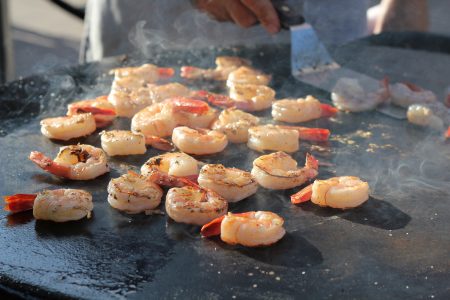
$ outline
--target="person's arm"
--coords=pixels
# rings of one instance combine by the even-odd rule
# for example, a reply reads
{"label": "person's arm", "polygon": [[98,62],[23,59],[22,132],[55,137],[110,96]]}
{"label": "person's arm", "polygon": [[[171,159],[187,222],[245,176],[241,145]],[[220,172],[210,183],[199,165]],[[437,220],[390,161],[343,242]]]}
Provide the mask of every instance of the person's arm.
{"label": "person's arm", "polygon": [[379,33],[383,31],[426,31],[428,27],[428,9],[427,0],[383,0],[378,8],[378,12],[373,32],[375,33]]}

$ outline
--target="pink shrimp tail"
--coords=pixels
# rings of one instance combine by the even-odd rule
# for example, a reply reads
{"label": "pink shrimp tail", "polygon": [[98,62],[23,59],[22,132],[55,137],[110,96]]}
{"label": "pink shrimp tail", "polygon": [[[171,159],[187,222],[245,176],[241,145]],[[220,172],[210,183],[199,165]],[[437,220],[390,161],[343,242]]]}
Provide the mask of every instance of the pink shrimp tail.
{"label": "pink shrimp tail", "polygon": [[165,78],[170,78],[174,76],[175,72],[176,71],[172,68],[158,68],[158,73],[160,77]]}
{"label": "pink shrimp tail", "polygon": [[14,195],[4,196],[5,205],[3,209],[12,213],[16,213],[33,209],[34,201],[37,196],[36,194],[16,194]]}
{"label": "pink shrimp tail", "polygon": [[160,137],[154,136],[146,136],[145,139],[145,141],[147,145],[151,145],[153,148],[164,151],[170,151],[174,149],[174,147],[172,143],[165,139]]}
{"label": "pink shrimp tail", "polygon": [[70,171],[71,170],[67,167],[62,165],[55,162],[51,159],[47,157],[42,153],[37,151],[32,151],[30,154],[29,159],[35,163],[37,165],[44,170],[57,176],[64,177],[68,178]]}
{"label": "pink shrimp tail", "polygon": [[172,187],[176,187],[191,186],[196,188],[200,188],[199,185],[195,182],[189,179],[183,177],[179,177],[166,174],[163,173],[155,170],[148,176],[148,179],[153,182],[160,185]]}
{"label": "pink shrimp tail", "polygon": [[450,139],[450,126],[449,126],[445,134],[445,138],[448,139]]}
{"label": "pink shrimp tail", "polygon": [[291,203],[296,204],[298,204],[309,201],[311,199],[312,195],[312,184],[309,185],[302,189],[298,192],[292,195],[291,196]]}
{"label": "pink shrimp tail", "polygon": [[228,108],[233,107],[236,105],[236,101],[235,101],[231,98],[225,95],[218,94],[212,93],[204,90],[200,90],[196,92],[195,91],[194,98],[205,101],[216,106],[218,106],[224,108]]}
{"label": "pink shrimp tail", "polygon": [[321,107],[321,117],[332,117],[337,114],[337,113],[339,110],[333,106],[332,106],[328,104],[323,104],[322,102]]}
{"label": "pink shrimp tail", "polygon": [[221,224],[225,216],[221,216],[221,217],[216,218],[210,222],[202,226],[201,230],[201,234],[203,237],[207,237],[216,236],[221,234]]}
{"label": "pink shrimp tail", "polygon": [[328,129],[320,128],[314,128],[298,127],[299,134],[299,138],[303,140],[316,141],[326,141],[328,140],[330,135],[330,131]]}
{"label": "pink shrimp tail", "polygon": [[319,166],[319,161],[312,155],[308,153],[307,152],[306,157],[305,167],[310,168],[316,170],[318,170]]}
{"label": "pink shrimp tail", "polygon": [[174,104],[174,110],[175,112],[179,111],[190,112],[190,113],[203,114],[209,111],[210,107],[207,103],[201,100],[184,97],[175,97],[167,100],[165,101],[170,102]]}

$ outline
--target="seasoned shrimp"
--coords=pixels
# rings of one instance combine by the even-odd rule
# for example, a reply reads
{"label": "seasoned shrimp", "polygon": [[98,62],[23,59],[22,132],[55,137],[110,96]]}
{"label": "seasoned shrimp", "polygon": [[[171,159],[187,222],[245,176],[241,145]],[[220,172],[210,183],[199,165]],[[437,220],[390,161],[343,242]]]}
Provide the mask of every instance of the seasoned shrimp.
{"label": "seasoned shrimp", "polygon": [[175,72],[173,68],[161,68],[155,65],[149,64],[145,64],[135,67],[123,67],[114,69],[109,72],[115,75],[115,79],[128,78],[133,78],[134,81],[139,82],[139,84],[144,85],[148,83],[154,83],[163,78],[169,78],[173,76]]}
{"label": "seasoned shrimp", "polygon": [[165,206],[168,216],[177,222],[198,225],[204,225],[212,220],[225,214],[228,208],[228,204],[226,200],[214,192],[213,191],[193,186],[187,186],[179,188],[171,188],[167,193]]}
{"label": "seasoned shrimp", "polygon": [[200,233],[205,237],[220,235],[222,241],[232,245],[239,244],[248,247],[270,246],[280,240],[285,234],[284,223],[284,219],[275,213],[267,211],[252,211],[248,212],[235,214],[230,212],[226,215],[218,218],[203,226]]}
{"label": "seasoned shrimp", "polygon": [[294,152],[299,149],[299,140],[320,141],[327,141],[331,132],[327,129],[319,128],[312,128],[293,126],[284,126],[268,124],[267,125],[263,125],[252,127],[248,130],[249,137],[247,145],[250,148],[257,151],[272,150],[277,151]]}
{"label": "seasoned shrimp", "polygon": [[218,80],[223,81],[227,80],[229,74],[233,71],[242,66],[246,66],[251,65],[249,61],[238,57],[226,56],[218,56],[215,61],[216,65],[217,65],[215,69],[202,69],[197,67],[189,66],[181,66],[181,77],[189,79],[195,79]]}
{"label": "seasoned shrimp", "polygon": [[152,103],[156,103],[161,102],[167,99],[177,97],[187,97],[193,92],[189,88],[179,83],[169,83],[162,85],[154,85],[156,84],[148,85],[147,87],[149,91],[149,96],[152,102]]}
{"label": "seasoned shrimp", "polygon": [[160,184],[164,184],[165,177],[168,178],[185,178],[191,180],[196,180],[198,176],[199,170],[199,164],[197,160],[187,154],[180,152],[176,152],[174,153],[167,153],[150,158],[141,168],[142,175],[161,179],[161,181],[154,180]]}
{"label": "seasoned shrimp", "polygon": [[214,120],[217,118],[217,111],[209,106],[206,102],[199,100],[190,98],[182,97],[176,97],[165,100],[164,103],[168,106],[172,113],[172,117],[177,121],[177,125],[200,128],[209,128]]}
{"label": "seasoned shrimp", "polygon": [[117,115],[123,117],[131,118],[139,111],[148,106],[152,104],[152,100],[150,97],[150,91],[147,87],[135,86],[130,85],[135,83],[128,83],[129,81],[132,82],[132,78],[124,78],[113,82],[110,92],[108,96],[108,101],[113,105]]}
{"label": "seasoned shrimp", "polygon": [[387,80],[382,80],[378,86],[372,86],[372,84],[368,84],[364,86],[362,84],[358,79],[348,78],[342,78],[338,80],[332,92],[332,99],[333,103],[338,109],[346,111],[357,112],[365,111],[374,109],[379,105],[388,101],[389,97],[389,85]]}
{"label": "seasoned shrimp", "polygon": [[54,160],[47,157],[42,153],[37,151],[32,151],[29,157],[31,161],[32,161],[42,169],[55,175],[61,177],[74,180],[89,180],[97,177],[105,173],[109,172],[106,155],[103,150],[89,145],[77,144],[79,145],[73,145],[61,147],[59,152]]}
{"label": "seasoned shrimp", "polygon": [[140,133],[134,133],[130,131],[122,130],[114,130],[110,131],[101,131],[101,144],[102,148],[109,156],[124,155],[134,155],[143,154],[146,152],[145,139],[144,135]]}
{"label": "seasoned shrimp", "polygon": [[227,87],[231,87],[238,84],[242,84],[247,85],[247,84],[258,85],[268,85],[271,79],[271,76],[264,73],[260,71],[247,66],[242,66],[235,70],[230,73],[227,79]]}
{"label": "seasoned shrimp", "polygon": [[108,101],[107,96],[101,96],[94,99],[84,100],[75,102],[68,105],[68,110],[67,115],[69,116],[76,115],[82,113],[91,113],[94,117],[97,128],[105,127],[111,123],[115,119],[116,115],[115,110],[113,105]]}
{"label": "seasoned shrimp", "polygon": [[81,114],[70,116],[59,117],[43,119],[40,123],[41,127],[41,133],[45,136],[51,139],[64,140],[69,140],[75,138],[86,136],[92,134],[96,129],[96,124],[94,116],[90,113]]}
{"label": "seasoned shrimp", "polygon": [[57,189],[55,190],[44,190],[36,194],[18,194],[4,197],[5,199],[5,210],[15,213],[33,209],[33,217],[38,220],[48,220],[56,222],[64,222],[76,220],[79,220],[85,217],[90,218],[93,207],[92,197],[91,194],[83,190],[73,189]]}
{"label": "seasoned shrimp", "polygon": [[130,214],[134,214],[149,211],[155,209],[160,204],[163,193],[161,188],[146,177],[130,172],[110,181],[107,188],[108,194],[108,202],[112,207]]}
{"label": "seasoned shrimp", "polygon": [[258,125],[260,121],[258,117],[254,116],[253,115],[242,111],[235,108],[229,108],[222,111],[219,116],[217,120],[212,124],[212,129],[225,133],[229,141],[233,143],[244,143],[248,141],[248,128]]}
{"label": "seasoned shrimp", "polygon": [[413,84],[409,83],[397,83],[389,86],[389,90],[391,102],[396,105],[406,108],[411,105],[416,104],[425,104],[437,102],[437,97],[432,91],[426,90]]}
{"label": "seasoned shrimp", "polygon": [[314,183],[306,187],[299,192],[291,196],[291,202],[296,204],[310,200],[319,206],[343,209],[353,208],[358,206],[367,201],[369,197],[369,187],[368,183],[361,180],[360,178],[352,176],[342,176],[338,177],[334,177],[326,180],[315,180]]}
{"label": "seasoned shrimp", "polygon": [[323,117],[330,117],[336,114],[338,110],[330,105],[320,103],[320,101],[312,96],[308,95],[306,98],[292,99],[285,99],[277,101],[272,104],[272,116],[274,120],[292,123],[306,122]]}
{"label": "seasoned shrimp", "polygon": [[224,150],[228,143],[227,136],[219,131],[203,129],[192,129],[188,127],[182,126],[183,127],[178,127],[173,130],[172,141],[178,149],[184,152],[189,154],[200,155],[212,154],[220,152]]}
{"label": "seasoned shrimp", "polygon": [[198,178],[198,182],[201,187],[212,190],[224,198],[229,202],[237,202],[252,195],[257,192],[258,185],[256,181],[250,173],[236,168],[226,168],[220,164],[207,164],[202,167]]}
{"label": "seasoned shrimp", "polygon": [[435,129],[440,130],[444,128],[444,123],[442,119],[435,114],[431,108],[421,104],[415,104],[408,107],[407,113],[407,118],[409,122],[420,126],[429,127]]}
{"label": "seasoned shrimp", "polygon": [[253,161],[253,167],[251,173],[260,185],[269,189],[289,189],[303,184],[307,181],[314,178],[318,175],[318,161],[311,155],[307,153],[306,158],[305,167],[300,169],[297,166],[297,162],[289,155],[283,152],[277,152],[261,156]]}
{"label": "seasoned shrimp", "polygon": [[131,122],[131,130],[137,133],[141,133],[145,136],[156,136],[161,137],[170,136],[177,123],[172,114],[172,110],[168,106],[163,103],[156,103],[143,109],[134,115]]}

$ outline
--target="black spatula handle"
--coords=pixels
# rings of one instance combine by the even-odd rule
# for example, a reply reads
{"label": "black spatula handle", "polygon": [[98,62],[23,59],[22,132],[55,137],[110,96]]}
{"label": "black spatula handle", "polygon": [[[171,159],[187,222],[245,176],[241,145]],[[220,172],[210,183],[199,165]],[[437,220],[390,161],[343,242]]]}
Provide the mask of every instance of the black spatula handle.
{"label": "black spatula handle", "polygon": [[280,19],[281,27],[288,30],[291,26],[305,24],[305,20],[303,14],[303,1],[293,0],[272,0],[273,5],[278,14]]}

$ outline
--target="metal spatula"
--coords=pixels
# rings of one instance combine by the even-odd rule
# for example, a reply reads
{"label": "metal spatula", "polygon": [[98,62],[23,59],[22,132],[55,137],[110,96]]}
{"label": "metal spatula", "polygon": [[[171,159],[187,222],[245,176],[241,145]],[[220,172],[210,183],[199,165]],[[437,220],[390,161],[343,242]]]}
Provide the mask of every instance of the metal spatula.
{"label": "metal spatula", "polygon": [[[282,28],[291,30],[291,70],[292,74],[296,79],[330,92],[332,91],[338,79],[343,78],[351,78],[358,79],[358,81],[364,83],[364,87],[368,88],[377,87],[380,81],[366,75],[340,66],[333,59],[311,25],[306,23],[303,14],[303,3],[295,0],[272,0],[274,6],[278,13]],[[406,113],[403,109],[398,109],[390,105],[386,105],[377,108],[378,111],[393,118],[400,119],[406,119]]]}

